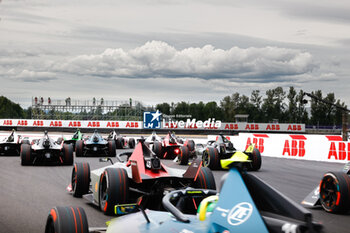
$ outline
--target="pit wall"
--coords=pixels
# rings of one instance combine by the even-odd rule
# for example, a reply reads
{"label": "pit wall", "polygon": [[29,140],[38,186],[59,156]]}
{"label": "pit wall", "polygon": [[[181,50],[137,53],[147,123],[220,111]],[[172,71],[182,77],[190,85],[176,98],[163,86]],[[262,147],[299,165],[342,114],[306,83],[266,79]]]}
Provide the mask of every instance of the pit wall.
{"label": "pit wall", "polygon": [[[247,133],[239,133],[239,136],[227,136],[227,138],[233,142],[235,148],[239,150],[245,150],[250,143],[255,143],[257,148],[258,148],[263,156],[304,160],[331,162],[337,162],[344,163],[350,161],[350,141],[342,141],[342,137],[339,135],[317,135],[295,134],[269,134]],[[215,140],[217,136],[215,135],[208,135],[208,140]]]}

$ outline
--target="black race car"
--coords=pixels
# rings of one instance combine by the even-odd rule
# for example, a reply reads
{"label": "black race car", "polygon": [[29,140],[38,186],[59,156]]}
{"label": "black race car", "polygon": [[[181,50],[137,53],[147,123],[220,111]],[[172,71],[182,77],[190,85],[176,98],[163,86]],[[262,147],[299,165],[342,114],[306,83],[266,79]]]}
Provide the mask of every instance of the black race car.
{"label": "black race car", "polygon": [[24,140],[22,141],[22,139],[21,135],[17,134],[15,130],[12,130],[11,134],[8,136],[0,140],[0,155],[7,155],[5,156],[11,155],[18,156],[20,153],[20,147],[22,142],[25,143],[27,143],[28,145],[29,141],[28,140]]}
{"label": "black race car", "polygon": [[209,189],[216,189],[215,181],[211,169],[202,167],[200,160],[194,161],[186,171],[165,166],[146,144],[142,138],[133,152],[129,152],[123,153],[117,156],[118,162],[111,165],[90,171],[90,167],[88,163],[76,163],[73,169],[71,183],[67,188],[75,197],[79,197],[83,196],[92,203],[98,206],[104,213],[109,215],[114,213],[114,206],[117,204],[134,203],[138,203],[145,208],[154,209],[162,209],[161,201],[163,196],[167,193],[175,189],[190,187],[195,187]]}
{"label": "black race car", "polygon": [[227,139],[224,135],[220,134],[215,141],[209,141],[204,149],[201,149],[203,154],[202,155],[203,166],[205,166],[215,170],[216,169],[221,169],[220,161],[222,160],[231,158],[233,156],[243,155],[247,155],[250,161],[252,162],[248,165],[248,169],[255,171],[260,170],[262,161],[260,151],[256,148],[254,144],[250,145],[244,152],[239,151],[234,147],[232,142]]}
{"label": "black race car", "polygon": [[73,149],[72,145],[64,144],[62,139],[55,140],[50,137],[49,136],[46,130],[43,137],[39,139],[32,140],[31,144],[21,144],[21,149],[20,153],[21,161],[21,165],[25,165],[46,164],[73,165]]}
{"label": "black race car", "polygon": [[131,148],[131,149],[135,148],[135,140],[134,138],[130,138],[124,137],[118,133],[114,130],[108,135],[107,141],[108,140],[114,140],[116,145],[116,149],[118,149]]}
{"label": "black race car", "polygon": [[82,140],[78,140],[76,143],[75,149],[75,153],[76,157],[80,157],[89,155],[98,156],[104,156],[115,157],[116,155],[116,145],[114,140],[107,141],[95,130],[93,134],[91,136],[87,137]]}
{"label": "black race car", "polygon": [[312,207],[317,206],[321,206],[326,212],[333,213],[345,213],[349,212],[350,208],[350,162],[344,166],[343,171],[332,172],[328,172],[324,174],[320,182],[319,186],[316,187],[302,202],[303,205]]}

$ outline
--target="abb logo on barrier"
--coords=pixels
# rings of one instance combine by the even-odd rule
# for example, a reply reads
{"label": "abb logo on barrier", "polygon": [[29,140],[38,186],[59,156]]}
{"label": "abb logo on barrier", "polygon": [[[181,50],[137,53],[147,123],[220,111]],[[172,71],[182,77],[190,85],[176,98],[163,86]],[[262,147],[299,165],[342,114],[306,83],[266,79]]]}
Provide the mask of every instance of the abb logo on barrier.
{"label": "abb logo on barrier", "polygon": [[50,127],[62,127],[62,121],[51,121],[50,123]]}
{"label": "abb logo on barrier", "polygon": [[40,120],[36,120],[33,122],[33,126],[44,126],[44,121]]}
{"label": "abb logo on barrier", "polygon": [[331,142],[328,154],[328,159],[342,160],[346,160],[350,161],[350,143],[348,142],[343,142],[341,136],[326,136],[327,139]]}
{"label": "abb logo on barrier", "polygon": [[253,143],[255,144],[257,149],[262,153],[264,152],[264,139],[268,138],[270,137],[266,134],[253,134],[254,137],[251,139],[249,136],[247,139],[246,148],[244,149],[247,149],[250,144]]}
{"label": "abb logo on barrier", "polygon": [[3,125],[7,125],[11,126],[12,124],[12,120],[4,120]]}
{"label": "abb logo on barrier", "polygon": [[111,127],[115,128],[119,127],[119,122],[108,122],[107,125],[107,127]]}
{"label": "abb logo on barrier", "polygon": [[138,122],[127,122],[126,127],[127,128],[138,128]]}
{"label": "abb logo on barrier", "polygon": [[19,120],[17,123],[17,125],[22,126],[27,126],[28,125],[28,121],[26,120]]}
{"label": "abb logo on barrier", "polygon": [[302,131],[302,126],[300,125],[289,125],[287,129],[289,131]]}
{"label": "abb logo on barrier", "polygon": [[100,127],[100,122],[89,122],[87,127]]}
{"label": "abb logo on barrier", "polygon": [[305,140],[307,140],[307,138],[303,135],[288,135],[293,139],[291,140],[285,140],[284,146],[282,154],[283,155],[293,156],[304,157],[305,153]]}
{"label": "abb logo on barrier", "polygon": [[74,121],[72,122],[73,121],[69,122],[68,128],[69,127],[81,127],[81,122],[79,121]]}
{"label": "abb logo on barrier", "polygon": [[225,126],[225,130],[229,129],[230,130],[238,130],[238,124],[226,124]]}

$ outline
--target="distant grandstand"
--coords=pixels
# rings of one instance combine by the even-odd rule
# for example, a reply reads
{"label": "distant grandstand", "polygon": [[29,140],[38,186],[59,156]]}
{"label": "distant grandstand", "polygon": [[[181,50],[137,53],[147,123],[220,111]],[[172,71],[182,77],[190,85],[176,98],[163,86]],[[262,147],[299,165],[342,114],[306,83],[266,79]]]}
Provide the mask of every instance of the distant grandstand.
{"label": "distant grandstand", "polygon": [[68,97],[65,99],[55,99],[39,97],[32,97],[31,112],[32,119],[53,119],[70,120],[68,119],[77,120],[142,120],[143,112],[147,108],[139,101],[133,101],[132,99],[126,100],[108,100],[92,98],[89,100],[79,100]]}

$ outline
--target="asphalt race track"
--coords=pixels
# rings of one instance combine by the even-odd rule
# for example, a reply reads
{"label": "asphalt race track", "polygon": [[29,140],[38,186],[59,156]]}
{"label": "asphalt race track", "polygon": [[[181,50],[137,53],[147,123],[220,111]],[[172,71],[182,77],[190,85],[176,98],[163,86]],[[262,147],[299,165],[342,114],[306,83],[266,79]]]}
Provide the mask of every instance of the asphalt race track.
{"label": "asphalt race track", "polygon": [[[94,227],[101,226],[105,226],[105,222],[110,219],[93,206],[88,204],[84,199],[80,199],[74,198],[65,191],[70,179],[72,166],[33,166],[24,167],[20,166],[20,157],[8,157],[0,156],[0,232],[15,233],[31,233],[44,232],[44,228],[47,215],[51,207],[58,205],[71,205],[84,207],[88,217],[89,225]],[[320,162],[300,161],[289,159],[283,159],[263,157],[263,164],[261,170],[254,173],[271,185],[298,203],[318,184],[324,172],[329,170],[334,171],[338,171],[342,168],[342,164]],[[350,215],[341,215],[327,214],[321,209],[311,209],[315,219],[323,223],[325,228],[325,232],[349,232],[349,228]],[[107,165],[98,161],[98,158],[79,158],[74,161],[81,162],[89,162],[92,169],[98,168]],[[217,185],[225,171],[215,171],[214,173]],[[176,165],[171,161],[162,161],[167,165],[184,169],[185,167]],[[117,150],[118,153],[126,150]]]}

